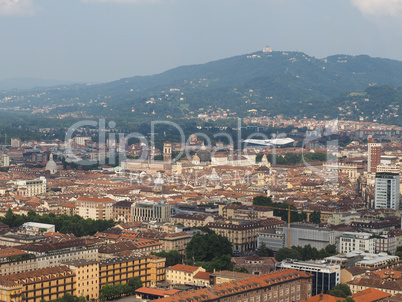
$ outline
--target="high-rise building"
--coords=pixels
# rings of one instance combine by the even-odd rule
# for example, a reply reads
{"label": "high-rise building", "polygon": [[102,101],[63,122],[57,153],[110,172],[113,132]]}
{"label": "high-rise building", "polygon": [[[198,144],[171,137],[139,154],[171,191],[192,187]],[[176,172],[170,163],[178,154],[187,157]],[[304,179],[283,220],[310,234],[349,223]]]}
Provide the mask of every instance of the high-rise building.
{"label": "high-rise building", "polygon": [[369,136],[368,149],[368,160],[367,171],[371,173],[376,173],[377,167],[381,162],[381,143],[376,142],[370,137]]}
{"label": "high-rise building", "polygon": [[397,173],[390,173],[385,172],[381,173],[376,173],[375,182],[375,209],[391,209],[400,210],[400,175]]}

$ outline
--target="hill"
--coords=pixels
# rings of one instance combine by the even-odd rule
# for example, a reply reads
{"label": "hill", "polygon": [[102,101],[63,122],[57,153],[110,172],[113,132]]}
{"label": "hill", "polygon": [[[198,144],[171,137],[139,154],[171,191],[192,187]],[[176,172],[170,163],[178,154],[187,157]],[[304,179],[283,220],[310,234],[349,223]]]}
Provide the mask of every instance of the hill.
{"label": "hill", "polygon": [[[393,60],[365,56],[336,55],[322,59],[318,59],[299,52],[256,52],[203,64],[178,67],[157,75],[127,78],[108,83],[92,85],[65,85],[56,87],[25,90],[12,90],[0,92],[0,109],[28,112],[41,116],[108,117],[127,119],[133,118],[141,119],[176,117],[196,117],[200,114],[224,110],[230,115],[243,117],[250,114],[265,115],[273,115],[282,114],[289,117],[314,117],[321,118],[346,117],[351,119],[378,120],[387,123],[400,123],[398,116],[401,90],[394,87],[402,87],[402,62]],[[382,106],[376,109],[376,102]]]}

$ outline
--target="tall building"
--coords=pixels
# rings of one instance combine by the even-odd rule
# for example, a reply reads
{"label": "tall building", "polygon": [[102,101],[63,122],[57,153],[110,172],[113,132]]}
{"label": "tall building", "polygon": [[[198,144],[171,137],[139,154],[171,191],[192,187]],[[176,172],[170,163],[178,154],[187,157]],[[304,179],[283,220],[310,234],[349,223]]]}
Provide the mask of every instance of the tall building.
{"label": "tall building", "polygon": [[299,271],[305,272],[314,276],[312,282],[312,294],[313,296],[321,293],[325,293],[329,291],[338,284],[340,283],[340,273],[341,269],[339,265],[334,265],[326,262],[318,261],[305,261],[289,260],[285,260],[276,264],[277,269],[295,269]]}
{"label": "tall building", "polygon": [[376,142],[375,143],[371,137],[369,137],[368,148],[368,158],[367,171],[371,173],[376,173],[377,167],[381,162],[381,143]]}
{"label": "tall building", "polygon": [[397,173],[390,173],[385,172],[381,173],[376,173],[375,182],[375,209],[391,209],[400,210],[400,175]]}

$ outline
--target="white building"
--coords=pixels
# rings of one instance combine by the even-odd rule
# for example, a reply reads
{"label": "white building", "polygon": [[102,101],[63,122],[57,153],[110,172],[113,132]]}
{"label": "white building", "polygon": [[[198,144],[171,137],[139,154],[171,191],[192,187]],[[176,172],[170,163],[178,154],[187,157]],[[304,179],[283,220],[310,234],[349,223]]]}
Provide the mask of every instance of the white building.
{"label": "white building", "polygon": [[372,234],[368,233],[350,232],[345,232],[340,236],[339,245],[339,252],[343,254],[356,251],[363,251],[374,254],[376,247],[376,243],[375,238],[371,238]]}
{"label": "white building", "polygon": [[17,194],[22,196],[25,197],[31,197],[46,193],[47,187],[47,182],[45,177],[42,176],[37,179],[27,180],[18,180],[15,182],[15,186],[17,191]]}
{"label": "white building", "polygon": [[396,173],[377,173],[375,179],[375,209],[391,209],[400,210],[400,175]]}
{"label": "white building", "polygon": [[22,225],[22,226],[28,234],[33,235],[50,232],[55,232],[55,225],[51,224],[38,223],[34,222],[27,222]]}

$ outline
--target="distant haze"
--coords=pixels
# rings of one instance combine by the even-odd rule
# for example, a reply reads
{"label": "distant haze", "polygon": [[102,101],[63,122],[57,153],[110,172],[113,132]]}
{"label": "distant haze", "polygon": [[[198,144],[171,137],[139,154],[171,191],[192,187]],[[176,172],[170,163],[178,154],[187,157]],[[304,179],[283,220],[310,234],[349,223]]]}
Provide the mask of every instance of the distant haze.
{"label": "distant haze", "polygon": [[339,53],[355,55],[366,54],[371,56],[402,60],[402,0],[247,0],[59,0],[0,0],[0,32],[1,48],[0,81],[15,78],[29,78],[76,82],[106,82],[137,75],[155,74],[177,66],[201,63],[256,51],[268,45],[274,50],[301,51],[318,58],[322,58]]}

